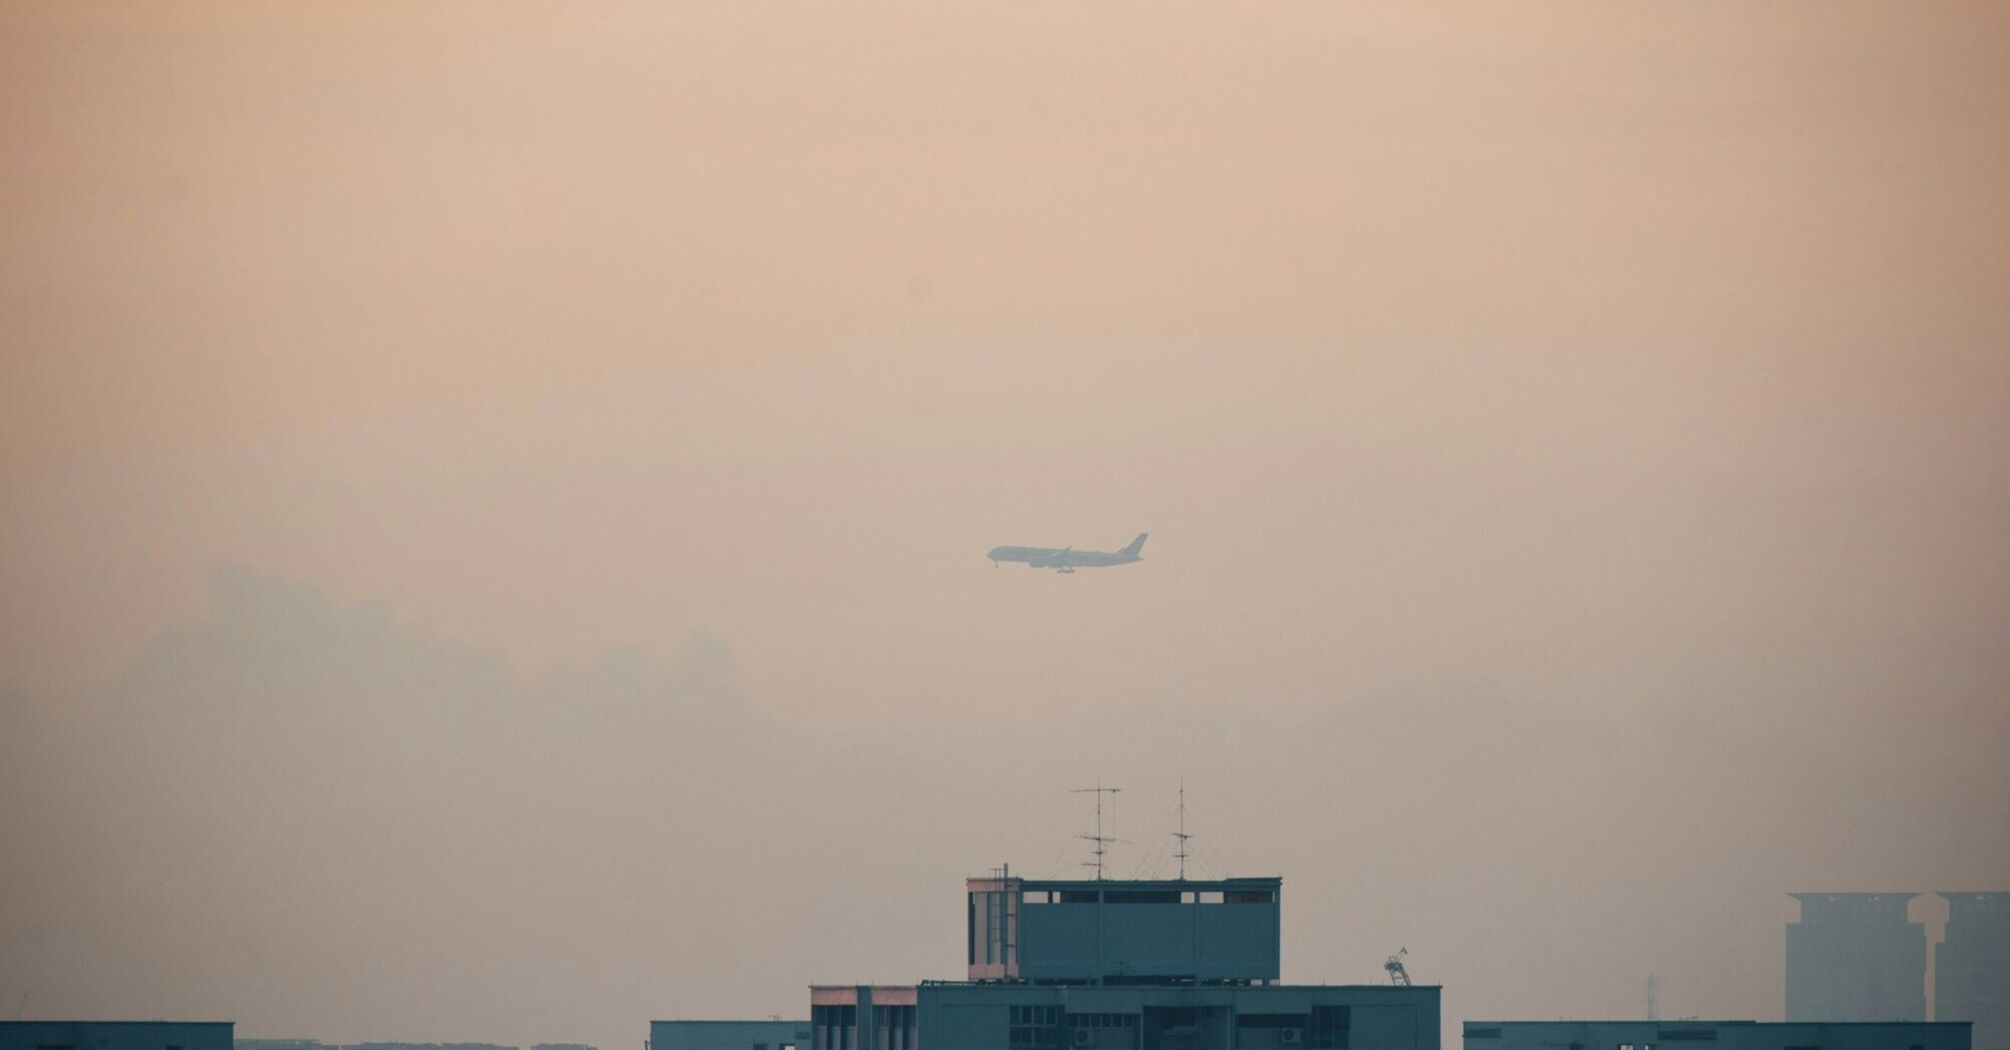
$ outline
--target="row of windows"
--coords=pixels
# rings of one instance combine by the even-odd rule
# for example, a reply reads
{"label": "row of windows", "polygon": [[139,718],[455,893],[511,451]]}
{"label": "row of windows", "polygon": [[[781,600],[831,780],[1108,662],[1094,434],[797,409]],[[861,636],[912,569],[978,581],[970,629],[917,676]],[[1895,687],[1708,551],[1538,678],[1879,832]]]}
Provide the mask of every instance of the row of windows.
{"label": "row of windows", "polygon": [[1010,1023],[1016,1025],[1052,1025],[1060,1023],[1061,1011],[1059,1005],[1015,1005],[1010,1008]]}
{"label": "row of windows", "polygon": [[[860,1045],[857,1027],[857,1006],[847,1005],[812,1005],[811,1017],[813,1036],[812,1050],[915,1050],[915,1007],[904,1005],[873,1006],[875,1040],[870,1048]],[[755,1044],[755,1050],[767,1050],[763,1044]],[[784,1050],[795,1050],[792,1044],[784,1044]]]}
{"label": "row of windows", "polygon": [[1255,1029],[1303,1029],[1308,1026],[1309,1018],[1307,1014],[1279,1014],[1239,1013],[1236,1019],[1238,1028]]}
{"label": "row of windows", "polygon": [[1017,1050],[1022,1047],[1028,1050],[1042,1050],[1061,1046],[1060,1029],[1053,1026],[1014,1026],[1009,1029],[1009,1045]]}
{"label": "row of windows", "polygon": [[813,1005],[811,1009],[813,1036],[812,1050],[857,1050],[857,1010],[855,1005]]}
{"label": "row of windows", "polygon": [[1027,890],[1021,894],[1021,903],[1029,905],[1094,903],[1135,904],[1272,904],[1276,902],[1275,890],[1109,890],[1105,891],[1083,890]]}
{"label": "row of windows", "polygon": [[916,1007],[906,1005],[875,1005],[873,1009],[876,1034],[875,1050],[916,1050],[915,1023]]}
{"label": "row of windows", "polygon": [[1136,1028],[1138,1021],[1138,1015],[1121,1013],[1076,1013],[1067,1015],[1068,1024],[1078,1028]]}

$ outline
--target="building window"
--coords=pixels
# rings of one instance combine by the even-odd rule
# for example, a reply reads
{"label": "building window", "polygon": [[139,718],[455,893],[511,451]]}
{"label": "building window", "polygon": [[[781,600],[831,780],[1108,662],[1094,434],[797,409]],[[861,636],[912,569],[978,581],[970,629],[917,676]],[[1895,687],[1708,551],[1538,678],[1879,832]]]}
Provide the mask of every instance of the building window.
{"label": "building window", "polygon": [[856,1005],[812,1005],[813,1050],[856,1050]]}
{"label": "building window", "polygon": [[875,1050],[914,1050],[915,1006],[874,1006],[875,1038]]}
{"label": "building window", "polygon": [[1351,1037],[1351,1007],[1344,1005],[1313,1006],[1311,1013],[1307,1040],[1313,1050],[1349,1050]]}
{"label": "building window", "polygon": [[1065,1015],[1064,1021],[1073,1034],[1067,1045],[1071,1048],[1094,1048],[1098,1050],[1136,1050],[1138,1043],[1138,1014],[1104,1012],[1085,1012]]}
{"label": "building window", "polygon": [[1285,1014],[1239,1013],[1236,1019],[1238,1028],[1255,1029],[1302,1029],[1307,1027],[1308,1016],[1304,1014]]}
{"label": "building window", "polygon": [[1009,1008],[1009,1046],[1014,1050],[1052,1050],[1061,1046],[1061,1011],[1059,1005],[1016,1005]]}

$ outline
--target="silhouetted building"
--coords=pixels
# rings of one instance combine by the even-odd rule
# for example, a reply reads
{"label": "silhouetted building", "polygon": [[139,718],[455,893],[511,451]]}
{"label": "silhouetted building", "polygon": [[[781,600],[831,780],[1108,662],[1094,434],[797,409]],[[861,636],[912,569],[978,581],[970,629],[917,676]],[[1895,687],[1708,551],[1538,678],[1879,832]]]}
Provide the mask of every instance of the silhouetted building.
{"label": "silhouetted building", "polygon": [[1439,1046],[1440,988],[1428,987],[1219,984],[1039,984],[995,982],[933,982],[912,986],[817,986],[812,988],[813,1050],[1299,1050],[1435,1050]]}
{"label": "silhouetted building", "polygon": [[233,1050],[234,1022],[104,1021],[0,1021],[0,1050]]}
{"label": "silhouetted building", "polygon": [[1463,1028],[1464,1050],[1971,1050],[1970,1025],[1964,1022],[1770,1022],[1741,1021],[1465,1021]]}
{"label": "silhouetted building", "polygon": [[657,1020],[650,1023],[649,1050],[808,1050],[811,1041],[810,1022],[798,1020],[679,1020],[667,1021]]}
{"label": "silhouetted building", "polygon": [[2010,892],[1941,892],[1950,905],[1944,939],[1935,950],[1935,1018],[1942,1021],[1973,1021],[1975,1050],[2010,1050]]}
{"label": "silhouetted building", "polygon": [[811,1050],[1437,1050],[1440,1044],[1440,988],[1434,987],[1279,985],[1281,879],[1270,877],[1207,881],[1035,880],[1003,877],[967,880],[967,980],[926,982],[913,986],[823,985],[811,987]]}
{"label": "silhouetted building", "polygon": [[1927,949],[1925,928],[1908,920],[1907,908],[1915,893],[1795,893],[1801,908],[1800,922],[1787,925],[1785,1018],[1788,1022],[1917,1021],[1925,1019],[1925,984]]}
{"label": "silhouetted building", "polygon": [[1281,879],[1273,877],[1202,881],[1030,880],[1008,877],[968,879],[968,978],[973,981],[1000,980],[1078,984],[1166,983],[1259,983],[1279,979]]}

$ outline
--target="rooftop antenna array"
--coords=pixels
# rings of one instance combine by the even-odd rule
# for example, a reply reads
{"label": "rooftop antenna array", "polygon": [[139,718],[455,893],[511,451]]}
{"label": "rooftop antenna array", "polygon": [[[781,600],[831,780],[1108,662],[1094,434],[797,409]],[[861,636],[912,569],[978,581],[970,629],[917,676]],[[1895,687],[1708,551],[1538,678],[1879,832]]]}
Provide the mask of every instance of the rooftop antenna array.
{"label": "rooftop antenna array", "polygon": [[1175,854],[1179,862],[1178,880],[1186,881],[1186,862],[1190,854],[1187,847],[1192,835],[1184,831],[1184,819],[1185,811],[1183,777],[1179,783],[1178,830],[1172,834],[1179,844]]}
{"label": "rooftop antenna array", "polygon": [[1091,793],[1095,795],[1095,833],[1091,835],[1080,835],[1076,836],[1092,842],[1095,860],[1083,864],[1095,868],[1097,882],[1104,880],[1105,859],[1108,845],[1121,840],[1103,835],[1103,795],[1108,794],[1113,795],[1120,792],[1120,788],[1102,786],[1100,778],[1094,788],[1071,789],[1071,793]]}

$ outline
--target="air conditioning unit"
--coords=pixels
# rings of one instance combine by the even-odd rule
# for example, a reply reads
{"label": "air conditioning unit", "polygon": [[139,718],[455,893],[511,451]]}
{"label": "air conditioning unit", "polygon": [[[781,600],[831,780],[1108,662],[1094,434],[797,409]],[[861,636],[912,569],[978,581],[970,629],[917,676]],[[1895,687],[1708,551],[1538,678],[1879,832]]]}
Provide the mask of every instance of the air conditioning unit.
{"label": "air conditioning unit", "polygon": [[1282,1045],[1293,1046],[1299,1045],[1302,1041],[1302,1030],[1297,1028],[1282,1028],[1279,1032],[1279,1040]]}
{"label": "air conditioning unit", "polygon": [[1079,1027],[1072,1030],[1072,1046],[1076,1048],[1084,1048],[1093,1047],[1095,1040],[1095,1029]]}

